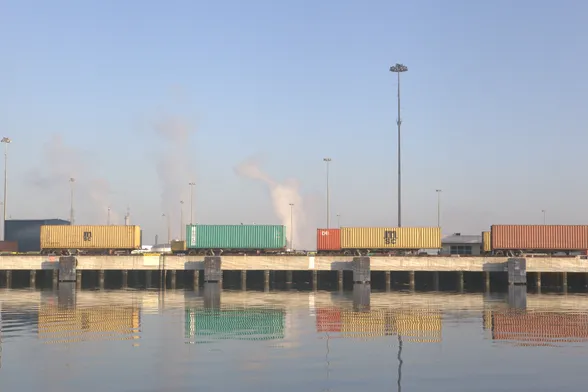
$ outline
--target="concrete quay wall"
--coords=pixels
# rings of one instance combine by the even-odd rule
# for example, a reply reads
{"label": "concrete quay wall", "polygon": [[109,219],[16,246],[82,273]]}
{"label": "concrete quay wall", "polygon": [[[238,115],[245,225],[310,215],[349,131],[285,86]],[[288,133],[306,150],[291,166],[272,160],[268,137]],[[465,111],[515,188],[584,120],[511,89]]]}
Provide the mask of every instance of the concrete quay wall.
{"label": "concrete quay wall", "polygon": [[[503,257],[370,257],[370,271],[384,271],[477,272],[487,271],[494,272],[504,272],[507,258]],[[222,256],[222,270],[289,270],[293,271],[308,270],[352,270],[353,256]],[[79,270],[204,270],[204,256],[173,256],[77,256]],[[580,258],[527,258],[527,272],[559,272],[588,273],[588,260]],[[38,256],[0,256],[0,270],[33,270],[58,269],[59,256]]]}

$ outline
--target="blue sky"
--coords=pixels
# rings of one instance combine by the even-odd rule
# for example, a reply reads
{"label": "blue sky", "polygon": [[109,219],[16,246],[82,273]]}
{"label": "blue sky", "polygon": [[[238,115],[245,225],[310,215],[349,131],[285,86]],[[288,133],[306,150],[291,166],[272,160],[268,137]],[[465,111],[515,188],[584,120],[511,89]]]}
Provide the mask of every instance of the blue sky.
{"label": "blue sky", "polygon": [[[69,177],[76,176],[76,223],[104,224],[108,205],[119,223],[129,205],[133,223],[143,226],[146,243],[156,234],[165,235],[162,212],[172,215],[172,234],[180,235],[180,200],[184,200],[185,223],[189,220],[189,181],[195,180],[194,215],[199,223],[282,223],[284,198],[297,198],[294,226],[302,247],[312,248],[315,227],[325,225],[325,156],[331,157],[331,225],[340,212],[342,225],[394,225],[396,221],[396,77],[387,70],[398,61],[410,68],[402,77],[403,225],[408,226],[436,226],[436,188],[442,188],[442,224],[444,232],[476,233],[498,223],[542,223],[541,209],[546,209],[548,223],[586,223],[584,176],[587,135],[583,111],[588,85],[584,72],[587,4],[580,1],[491,1],[262,1],[59,1],[19,1],[3,1],[0,17],[0,131],[13,139],[9,152],[8,214],[14,218],[69,217]],[[294,178],[298,183],[272,195],[267,184],[237,174],[235,168],[250,158],[277,184]],[[166,129],[165,139],[155,129]]]}

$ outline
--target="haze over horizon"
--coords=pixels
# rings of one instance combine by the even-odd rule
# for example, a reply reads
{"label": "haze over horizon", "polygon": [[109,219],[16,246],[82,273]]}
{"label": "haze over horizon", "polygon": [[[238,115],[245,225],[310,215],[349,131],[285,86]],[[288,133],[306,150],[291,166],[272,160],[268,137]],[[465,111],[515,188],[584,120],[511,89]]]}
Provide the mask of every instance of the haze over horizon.
{"label": "haze over horizon", "polygon": [[8,155],[8,218],[70,218],[70,177],[76,178],[76,224],[106,224],[108,206],[112,208],[111,223],[121,223],[129,206],[132,223],[142,226],[146,244],[168,236],[162,213],[170,214],[173,238],[180,235],[180,200],[184,200],[184,223],[190,223],[190,182],[194,180],[194,221],[212,224],[289,224],[289,203],[294,203],[295,247],[314,249],[317,227],[325,228],[325,157],[331,157],[331,226],[336,228],[338,212],[343,226],[395,226],[397,221],[396,172],[396,77],[388,67],[400,62],[409,68],[401,77],[403,193],[403,226],[435,226],[437,222],[437,189],[442,189],[442,233],[478,234],[494,223],[541,224],[545,209],[548,224],[587,224],[588,213],[584,207],[588,186],[580,175],[588,139],[583,112],[588,85],[584,70],[587,3],[568,0],[558,4],[545,1],[446,2],[332,1],[180,1],[54,1],[50,3],[6,0],[0,9],[1,62],[0,70],[0,135],[12,138]]}

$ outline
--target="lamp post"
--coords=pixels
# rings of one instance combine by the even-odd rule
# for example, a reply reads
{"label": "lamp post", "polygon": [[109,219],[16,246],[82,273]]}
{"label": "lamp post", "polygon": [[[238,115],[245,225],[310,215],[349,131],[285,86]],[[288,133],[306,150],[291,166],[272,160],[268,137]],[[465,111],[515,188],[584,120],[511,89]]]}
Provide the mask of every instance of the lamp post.
{"label": "lamp post", "polygon": [[342,227],[340,225],[340,216],[341,216],[338,212],[337,217],[337,224],[338,228]]}
{"label": "lamp post", "polygon": [[169,243],[171,247],[171,232],[170,223],[169,214],[162,213],[162,218],[164,218],[164,223],[167,217],[167,231],[168,245]]}
{"label": "lamp post", "polygon": [[436,189],[437,197],[437,225],[440,229],[441,226],[440,223],[441,221],[440,214],[441,208],[441,201],[440,197],[442,190],[440,189]]}
{"label": "lamp post", "polygon": [[11,142],[11,139],[7,137],[3,137],[0,142],[5,144],[4,165],[4,184],[3,207],[3,240],[5,240],[5,224],[7,213],[7,170],[8,150],[8,146]]}
{"label": "lamp post", "polygon": [[74,225],[74,190],[75,178],[71,177],[69,180],[70,184],[70,225]]}
{"label": "lamp post", "polygon": [[546,210],[544,209],[542,210],[543,218],[543,225],[547,224],[546,223]]}
{"label": "lamp post", "polygon": [[391,72],[397,73],[398,83],[397,93],[398,97],[398,116],[397,120],[398,134],[398,154],[397,152],[398,160],[398,227],[401,227],[401,127],[400,104],[400,73],[409,71],[405,65],[397,63],[393,66],[389,68]]}
{"label": "lamp post", "polygon": [[330,196],[329,175],[329,165],[332,160],[332,159],[327,157],[322,159],[324,160],[322,161],[326,162],[326,191],[327,221],[327,229],[331,228],[330,227]]}
{"label": "lamp post", "polygon": [[294,204],[293,203],[289,203],[290,207],[290,248],[293,252],[294,248],[293,245],[294,244],[293,240],[294,236],[293,217],[293,208]]}
{"label": "lamp post", "polygon": [[107,210],[107,225],[110,225],[110,221],[111,207],[109,206]]}
{"label": "lamp post", "polygon": [[183,231],[185,230],[184,225],[183,210],[183,206],[184,202],[182,199],[180,202],[180,240],[183,240]]}
{"label": "lamp post", "polygon": [[194,224],[193,223],[193,194],[194,186],[196,185],[195,182],[191,182],[188,184],[190,187],[190,225]]}

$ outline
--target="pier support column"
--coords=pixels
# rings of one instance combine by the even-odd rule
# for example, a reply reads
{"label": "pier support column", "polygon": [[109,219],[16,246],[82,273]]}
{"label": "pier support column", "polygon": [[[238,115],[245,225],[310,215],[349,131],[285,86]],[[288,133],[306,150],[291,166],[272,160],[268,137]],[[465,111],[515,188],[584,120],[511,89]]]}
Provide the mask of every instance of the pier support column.
{"label": "pier support column", "polygon": [[128,270],[122,270],[122,288],[125,289],[128,287]]}
{"label": "pier support column", "polygon": [[35,270],[31,270],[30,273],[30,277],[29,284],[30,288],[33,288],[33,290],[36,286],[36,275],[37,271]]}
{"label": "pier support column", "polygon": [[542,276],[541,278],[541,272],[537,272],[536,277],[536,286],[539,293],[541,290],[542,281],[541,283]]}
{"label": "pier support column", "polygon": [[343,292],[344,284],[344,271],[342,270],[338,270],[337,273],[338,290]]}
{"label": "pier support column", "polygon": [[390,292],[391,290],[391,271],[385,271],[385,288],[386,292]]}
{"label": "pier support column", "polygon": [[409,271],[409,287],[410,291],[414,291],[415,289],[415,271]]}
{"label": "pier support column", "polygon": [[510,308],[521,310],[525,310],[527,307],[527,289],[526,285],[514,284],[510,284],[508,290],[508,304]]}
{"label": "pier support column", "polygon": [[56,289],[58,285],[58,281],[59,271],[58,269],[53,269],[52,272],[52,285],[54,289]]}
{"label": "pier support column", "polygon": [[172,270],[170,271],[171,279],[171,289],[174,290],[176,289],[177,279],[177,272],[176,270]]}
{"label": "pier support column", "polygon": [[200,270],[194,270],[193,279],[193,287],[194,289],[198,289],[199,288],[200,274]]}
{"label": "pier support column", "polygon": [[312,270],[312,276],[311,280],[312,286],[312,288],[315,292],[318,288],[318,271],[316,270]]}
{"label": "pier support column", "polygon": [[268,292],[270,289],[270,272],[269,270],[265,270],[264,273],[264,291]]}
{"label": "pier support column", "polygon": [[286,271],[286,284],[288,285],[292,285],[293,281],[293,271]]}
{"label": "pier support column", "polygon": [[241,273],[241,289],[245,291],[247,288],[247,272],[246,270],[242,270]]}
{"label": "pier support column", "polygon": [[433,290],[435,291],[439,291],[440,287],[439,281],[440,283],[439,276],[439,272],[433,272]]}
{"label": "pier support column", "polygon": [[6,288],[11,288],[12,284],[12,272],[11,270],[7,270],[6,273]]}
{"label": "pier support column", "polygon": [[204,281],[209,283],[216,282],[222,282],[221,256],[206,256],[204,259]]}
{"label": "pier support column", "polygon": [[203,300],[205,309],[216,309],[214,310],[220,309],[221,301],[221,294],[222,288],[220,282],[205,282],[204,287]]}
{"label": "pier support column", "polygon": [[357,312],[370,312],[370,305],[371,287],[370,283],[354,283],[353,288],[353,310]]}
{"label": "pier support column", "polygon": [[485,290],[486,292],[490,292],[491,285],[490,280],[490,273],[489,271],[485,271],[483,272],[484,278]]}
{"label": "pier support column", "polygon": [[76,270],[76,289],[81,289],[82,287],[82,271],[80,270]]}
{"label": "pier support column", "polygon": [[152,284],[152,271],[150,270],[146,270],[145,273],[145,286],[146,288],[150,288]]}
{"label": "pier support column", "polygon": [[103,270],[99,270],[98,275],[98,279],[99,289],[104,289],[105,275],[105,271]]}
{"label": "pier support column", "polygon": [[460,293],[464,291],[464,285],[465,287],[464,280],[464,275],[463,271],[458,271],[457,274],[457,288]]}
{"label": "pier support column", "polygon": [[352,262],[353,270],[353,283],[371,283],[371,274],[370,261],[370,257],[364,256],[359,257],[354,257]]}
{"label": "pier support column", "polygon": [[508,281],[509,285],[527,285],[526,266],[526,258],[509,258],[507,261]]}
{"label": "pier support column", "polygon": [[563,272],[562,275],[562,291],[565,293],[567,293],[568,289],[568,274],[567,272]]}

